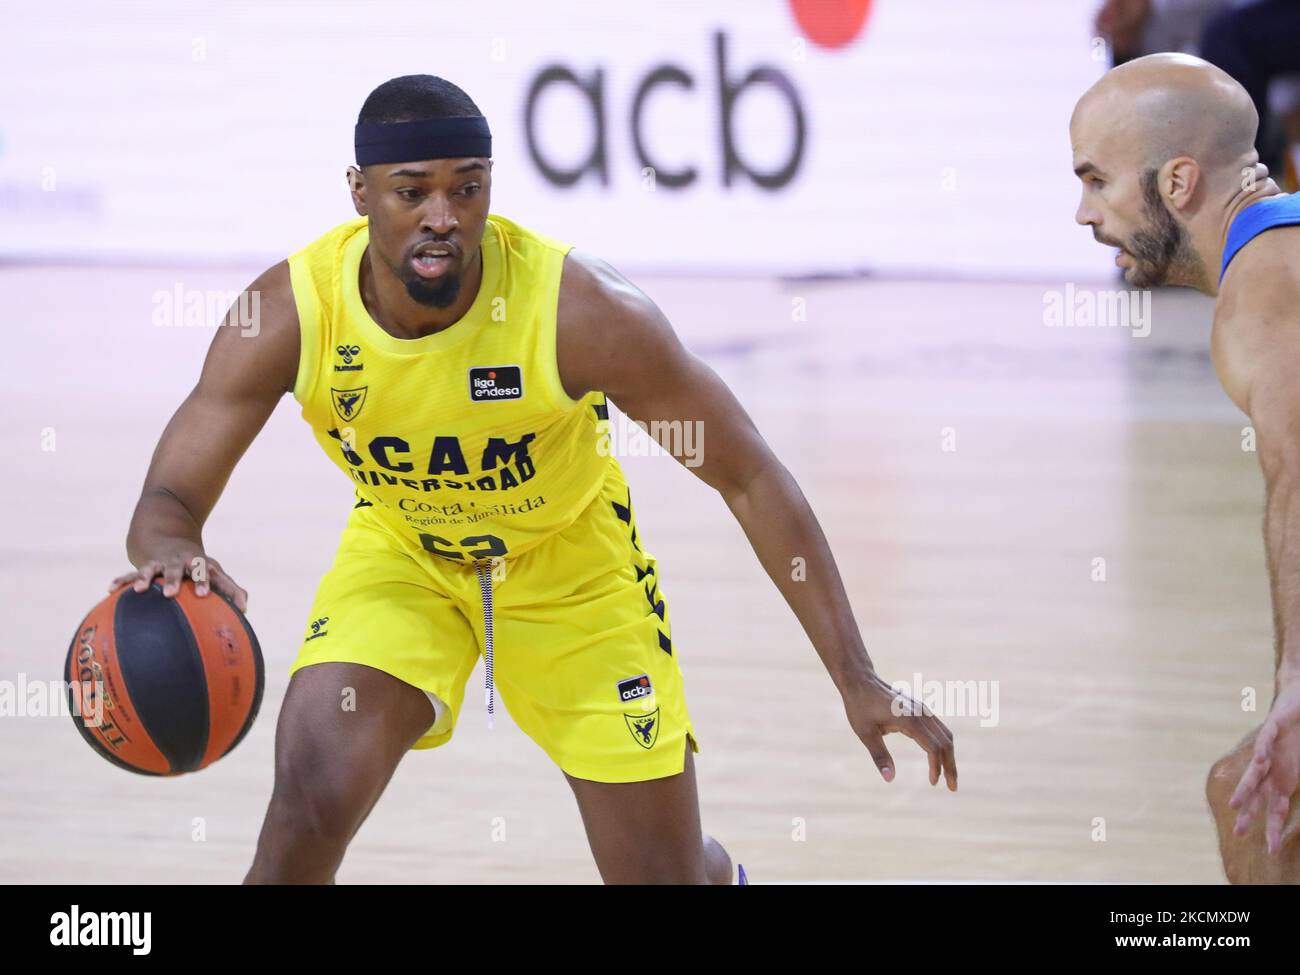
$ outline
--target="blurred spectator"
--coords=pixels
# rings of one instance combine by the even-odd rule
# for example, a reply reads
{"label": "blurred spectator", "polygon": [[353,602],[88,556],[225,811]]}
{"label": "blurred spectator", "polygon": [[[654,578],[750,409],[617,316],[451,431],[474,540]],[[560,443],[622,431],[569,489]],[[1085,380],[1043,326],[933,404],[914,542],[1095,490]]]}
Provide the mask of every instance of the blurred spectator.
{"label": "blurred spectator", "polygon": [[[1300,0],[1259,0],[1222,11],[1207,24],[1202,36],[1200,56],[1224,69],[1247,89],[1259,113],[1261,125],[1257,146],[1262,161],[1276,174],[1286,165],[1288,189],[1296,189],[1297,149],[1300,144],[1300,104],[1296,98],[1295,78],[1300,75]],[[1270,83],[1284,77],[1288,83],[1276,87],[1272,92],[1274,105],[1270,103]],[[1286,104],[1275,105],[1282,98]]]}
{"label": "blurred spectator", "polygon": [[1112,50],[1113,63],[1117,65],[1145,54],[1168,51],[1197,54],[1204,27],[1212,18],[1233,6],[1233,0],[1105,0],[1096,16],[1095,27],[1098,35],[1106,39]]}
{"label": "blurred spectator", "polygon": [[1287,189],[1296,191],[1300,166],[1300,0],[1104,0],[1097,14],[1094,29],[1110,44],[1114,65],[1147,54],[1171,50],[1200,56],[1224,69],[1244,86],[1254,101],[1261,121],[1257,144],[1261,160]]}

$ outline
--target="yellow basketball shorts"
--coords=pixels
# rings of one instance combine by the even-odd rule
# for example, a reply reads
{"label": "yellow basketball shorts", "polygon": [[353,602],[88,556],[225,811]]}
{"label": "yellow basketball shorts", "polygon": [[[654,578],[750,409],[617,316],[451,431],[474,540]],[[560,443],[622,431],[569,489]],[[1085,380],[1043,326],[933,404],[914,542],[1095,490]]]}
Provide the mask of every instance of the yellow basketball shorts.
{"label": "yellow basketball shorts", "polygon": [[570,526],[507,561],[459,564],[417,548],[385,526],[371,505],[353,508],[333,564],[318,586],[304,640],[289,673],[322,662],[346,662],[374,667],[426,692],[435,704],[435,722],[413,747],[419,750],[443,745],[452,738],[467,680],[478,658],[491,650],[494,684],[513,721],[569,776],[603,782],[633,782],[681,773],[687,745],[699,752],[689,716],[667,604],[658,584],[657,563],[638,537],[628,486],[616,461],[597,495]]}

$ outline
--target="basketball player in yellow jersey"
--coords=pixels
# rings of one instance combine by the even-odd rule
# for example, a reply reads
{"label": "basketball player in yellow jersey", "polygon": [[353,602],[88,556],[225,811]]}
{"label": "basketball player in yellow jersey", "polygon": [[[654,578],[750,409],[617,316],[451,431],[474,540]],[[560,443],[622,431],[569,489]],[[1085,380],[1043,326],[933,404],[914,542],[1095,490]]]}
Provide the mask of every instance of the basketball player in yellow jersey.
{"label": "basketball player in yellow jersey", "polygon": [[1217,824],[1225,872],[1232,882],[1300,883],[1300,615],[1300,282],[1300,197],[1282,193],[1259,162],[1254,146],[1258,117],[1249,94],[1225,72],[1200,59],[1161,53],[1129,61],[1109,72],[1078,101],[1070,125],[1075,171],[1083,183],[1077,222],[1091,227],[1096,240],[1121,248],[1117,260],[1129,283],[1141,289],[1164,284],[1189,286],[1217,299],[1210,349],[1214,364],[1228,397],[1251,418],[1266,485],[1265,536],[1275,621],[1275,682],[1273,703],[1263,723],[1211,767],[1206,795]]}
{"label": "basketball player in yellow jersey", "polygon": [[[349,182],[358,215],[258,277],[262,316],[256,336],[220,328],[196,387],[162,434],[130,529],[127,550],[137,569],[116,581],[142,587],[159,574],[170,596],[191,566],[243,608],[247,595],[206,551],[200,532],[230,473],[282,395],[292,393],[321,446],[355,486],[355,501],[333,565],[321,581],[278,722],[275,785],[247,882],[331,882],[351,840],[408,749],[440,746],[452,738],[469,673],[481,654],[485,660],[484,704],[490,720],[498,693],[515,721],[564,772],[574,792],[600,874],[606,882],[728,883],[743,878],[719,843],[701,832],[693,758],[698,747],[684,694],[680,655],[655,561],[637,530],[631,495],[606,433],[607,396],[635,421],[700,423],[713,445],[693,471],[722,494],[766,569],[801,622],[840,693],[849,722],[888,782],[895,772],[882,736],[901,731],[929,753],[930,781],[957,785],[952,736],[944,725],[877,676],[863,645],[826,541],[801,492],[716,375],[683,347],[656,306],[608,265],[490,212],[490,137],[486,121],[464,91],[433,76],[406,76],[379,86],[361,109]],[[791,579],[795,557],[807,563],[807,581]]]}

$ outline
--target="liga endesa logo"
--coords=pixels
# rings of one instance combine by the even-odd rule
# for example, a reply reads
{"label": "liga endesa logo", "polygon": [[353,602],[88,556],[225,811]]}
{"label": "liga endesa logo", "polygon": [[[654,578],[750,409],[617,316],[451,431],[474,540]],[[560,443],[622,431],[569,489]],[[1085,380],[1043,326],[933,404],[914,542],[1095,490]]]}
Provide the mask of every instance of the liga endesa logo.
{"label": "liga endesa logo", "polygon": [[[764,190],[781,190],[796,177],[805,154],[807,129],[804,100],[791,74],[772,64],[741,66],[729,61],[728,34],[719,28],[712,35],[713,63],[697,77],[681,65],[665,62],[644,65],[626,113],[625,127],[640,172],[653,174],[654,185],[672,189],[688,188],[700,178],[699,167],[689,164],[674,168],[661,160],[681,155],[679,148],[668,154],[649,144],[644,124],[648,104],[666,87],[678,89],[676,97],[711,97],[717,101],[719,131],[700,141],[720,147],[722,185],[729,188],[743,177]],[[606,89],[606,75],[613,69],[597,63],[581,67],[553,62],[537,71],[527,86],[523,113],[527,151],[537,171],[551,184],[560,188],[571,187],[590,175],[607,187],[611,182],[609,152],[611,104]],[[762,170],[747,162],[738,141],[734,122],[741,97],[764,87],[771,88],[782,101],[790,119],[791,141],[778,164]],[[828,50],[845,48],[862,35],[871,7],[871,0],[787,0],[800,34],[815,45]],[[577,95],[589,119],[590,142],[584,159],[572,164],[557,163],[542,147],[542,104],[551,93],[566,88]]]}

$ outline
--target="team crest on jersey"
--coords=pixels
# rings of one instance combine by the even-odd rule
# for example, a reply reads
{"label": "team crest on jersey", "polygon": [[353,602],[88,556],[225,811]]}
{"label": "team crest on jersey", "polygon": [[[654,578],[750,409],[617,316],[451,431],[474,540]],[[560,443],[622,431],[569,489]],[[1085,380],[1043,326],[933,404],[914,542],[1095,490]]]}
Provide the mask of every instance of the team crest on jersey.
{"label": "team crest on jersey", "polygon": [[340,389],[331,387],[334,409],[341,419],[346,422],[354,421],[358,416],[365,402],[368,386],[349,389]]}
{"label": "team crest on jersey", "polygon": [[624,714],[625,720],[629,729],[637,743],[647,750],[653,747],[657,740],[660,709],[656,708],[653,712],[646,714]]}
{"label": "team crest on jersey", "polygon": [[336,347],[336,354],[342,358],[342,364],[335,363],[334,371],[359,371],[363,369],[363,365],[354,361],[362,351],[358,345],[342,344]]}
{"label": "team crest on jersey", "polygon": [[469,370],[469,389],[471,402],[481,402],[501,400],[517,400],[522,398],[522,369],[517,365],[490,367],[474,367]]}

